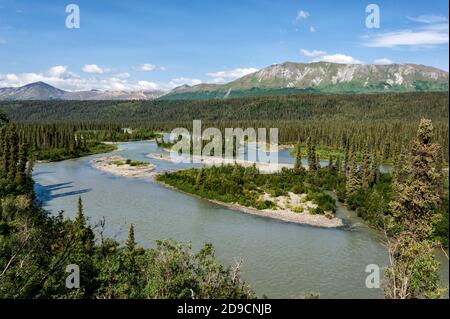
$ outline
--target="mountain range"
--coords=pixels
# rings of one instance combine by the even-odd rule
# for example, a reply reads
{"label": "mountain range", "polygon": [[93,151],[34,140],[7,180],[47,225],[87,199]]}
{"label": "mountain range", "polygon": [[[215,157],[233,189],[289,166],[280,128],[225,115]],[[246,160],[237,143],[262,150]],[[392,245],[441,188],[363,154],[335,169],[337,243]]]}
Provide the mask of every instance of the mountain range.
{"label": "mountain range", "polygon": [[14,87],[0,88],[0,100],[142,100],[155,99],[168,92],[160,91],[102,91],[98,90],[80,91],[71,92],[62,90],[43,82],[34,82],[21,87],[13,88]]}
{"label": "mountain range", "polygon": [[160,98],[161,99],[201,99],[216,98],[220,99],[232,97],[269,95],[281,95],[305,93],[372,93],[385,92],[448,91],[448,72],[431,67],[413,64],[397,64],[381,65],[343,64],[323,62],[301,63],[286,62],[281,64],[275,64],[225,84],[201,84],[193,86],[183,85],[168,92],[160,91],[102,91],[96,90],[72,92],[61,90],[42,82],[33,83],[17,88],[0,88],[0,100],[143,100]]}

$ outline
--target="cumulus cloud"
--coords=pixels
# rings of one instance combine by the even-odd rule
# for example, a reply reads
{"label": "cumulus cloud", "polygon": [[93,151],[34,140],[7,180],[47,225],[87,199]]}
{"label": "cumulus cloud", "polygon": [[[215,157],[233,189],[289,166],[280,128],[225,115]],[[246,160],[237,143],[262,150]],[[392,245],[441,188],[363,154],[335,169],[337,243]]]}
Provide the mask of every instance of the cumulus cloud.
{"label": "cumulus cloud", "polygon": [[299,10],[296,17],[296,21],[303,20],[301,19],[306,19],[310,16],[309,12],[303,10]]}
{"label": "cumulus cloud", "polygon": [[331,55],[325,55],[313,60],[313,62],[319,62],[321,61],[333,63],[353,64],[362,64],[362,62],[350,56],[343,54],[335,54]]}
{"label": "cumulus cloud", "polygon": [[339,54],[329,54],[328,55],[326,51],[318,50],[312,50],[312,51],[304,49],[301,49],[300,52],[305,56],[311,58],[315,58],[310,62],[320,62],[320,61],[333,63],[354,64],[362,64],[362,62],[348,55],[337,53]]}
{"label": "cumulus cloud", "polygon": [[12,73],[6,74],[0,74],[0,87],[19,87],[31,83],[41,81],[61,89],[69,91],[81,91],[94,89],[106,91],[119,90],[133,91],[150,90],[169,90],[184,84],[193,85],[200,84],[201,80],[197,79],[183,78],[175,78],[168,82],[155,82],[144,80],[136,80],[130,79],[130,74],[126,73],[120,73],[113,77],[105,77],[104,74],[94,73],[87,77],[82,77],[70,71],[66,65],[58,65],[50,68],[45,72],[39,73],[22,73],[16,74]]}
{"label": "cumulus cloud", "polygon": [[154,71],[156,68],[156,66],[152,64],[148,63],[145,63],[140,65],[136,67],[135,66],[135,70],[139,71],[146,72]]}
{"label": "cumulus cloud", "polygon": [[127,72],[122,72],[124,73],[120,73],[116,75],[118,78],[129,78],[131,75]]}
{"label": "cumulus cloud", "polygon": [[375,64],[380,65],[386,65],[393,64],[393,61],[387,58],[382,58],[380,59],[376,59],[374,62]]}
{"label": "cumulus cloud", "polygon": [[318,50],[314,50],[310,51],[305,49],[301,49],[300,51],[304,56],[309,57],[318,57],[326,55],[326,51]]}
{"label": "cumulus cloud", "polygon": [[239,68],[228,70],[219,71],[217,72],[207,73],[208,76],[212,78],[212,82],[215,83],[222,83],[236,79],[244,76],[258,71],[258,69],[250,67],[251,68]]}
{"label": "cumulus cloud", "polygon": [[364,41],[363,45],[370,47],[392,48],[399,47],[427,47],[446,44],[449,44],[449,25],[446,17],[430,15],[425,15],[413,18],[409,17],[408,19],[421,24],[411,29],[403,29],[389,32],[379,33],[364,37]]}
{"label": "cumulus cloud", "polygon": [[310,26],[309,31],[310,29],[311,34],[312,33],[316,32],[316,30],[314,26]]}
{"label": "cumulus cloud", "polygon": [[192,85],[197,85],[202,83],[202,81],[198,79],[194,79],[182,77],[178,78],[176,78],[171,80],[168,84],[167,87],[168,89],[172,89],[179,86],[185,85],[194,86]]}
{"label": "cumulus cloud", "polygon": [[85,64],[83,68],[82,67],[83,72],[96,74],[100,74],[104,73],[104,70],[97,65],[95,64]]}

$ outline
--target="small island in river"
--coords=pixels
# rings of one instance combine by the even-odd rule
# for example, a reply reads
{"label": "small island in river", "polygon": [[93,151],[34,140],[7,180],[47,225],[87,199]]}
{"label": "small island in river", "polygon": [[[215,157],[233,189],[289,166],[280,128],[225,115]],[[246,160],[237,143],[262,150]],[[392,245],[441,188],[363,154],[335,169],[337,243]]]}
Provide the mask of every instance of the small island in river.
{"label": "small island in river", "polygon": [[155,165],[149,163],[137,161],[126,159],[122,157],[117,155],[113,155],[113,156],[97,158],[91,161],[93,165],[96,169],[115,175],[122,176],[132,178],[140,178],[151,177],[155,175],[154,171]]}
{"label": "small island in river", "polygon": [[207,168],[182,170],[173,172],[166,172],[156,176],[156,180],[169,187],[191,194],[195,195],[231,209],[255,215],[277,219],[289,222],[328,228],[343,227],[344,223],[341,219],[335,216],[336,206],[334,199],[323,191],[305,182],[303,176],[296,174],[292,170],[288,169],[272,174],[263,174],[255,167],[245,167],[238,165],[225,165],[218,167],[214,166]]}

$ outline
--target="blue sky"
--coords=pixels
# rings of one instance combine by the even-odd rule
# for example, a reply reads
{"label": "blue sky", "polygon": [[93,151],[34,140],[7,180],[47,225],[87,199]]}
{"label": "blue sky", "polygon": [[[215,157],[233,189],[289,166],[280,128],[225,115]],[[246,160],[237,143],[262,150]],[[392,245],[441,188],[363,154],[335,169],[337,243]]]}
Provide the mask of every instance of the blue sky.
{"label": "blue sky", "polygon": [[[334,62],[363,63],[414,63],[434,66],[448,71],[448,0],[371,1],[291,0],[164,0],[131,0],[127,1],[99,0],[51,0],[27,1],[0,0],[0,87],[22,85],[39,79],[67,90],[96,89],[168,89],[184,83],[193,84],[204,82],[226,82],[269,65],[286,61],[305,62],[322,60]],[[71,3],[77,4],[80,9],[80,29],[66,29],[66,6]],[[368,29],[365,23],[367,15],[365,8],[372,2],[380,7],[380,29]]]}

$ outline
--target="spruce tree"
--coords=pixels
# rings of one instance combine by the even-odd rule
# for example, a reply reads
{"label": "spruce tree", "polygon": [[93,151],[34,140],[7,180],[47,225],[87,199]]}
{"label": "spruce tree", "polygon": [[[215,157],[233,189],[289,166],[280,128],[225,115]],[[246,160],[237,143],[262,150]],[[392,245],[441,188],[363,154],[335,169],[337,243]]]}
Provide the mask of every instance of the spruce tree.
{"label": "spruce tree", "polygon": [[417,298],[440,298],[442,291],[439,287],[439,265],[435,258],[434,249],[434,244],[430,239],[433,227],[433,221],[440,203],[438,192],[442,180],[439,176],[443,173],[439,170],[439,145],[432,143],[433,127],[430,120],[422,119],[410,152],[406,155],[400,156],[396,169],[400,169],[394,175],[395,180],[393,186],[395,194],[394,198],[389,205],[390,215],[387,225],[388,246],[390,265],[385,271],[384,290],[386,298],[404,299]]}
{"label": "spruce tree", "polygon": [[136,246],[135,237],[134,229],[134,225],[132,224],[130,224],[127,241],[126,242],[126,247],[129,251],[133,251]]}
{"label": "spruce tree", "polygon": [[366,147],[363,154],[362,158],[362,162],[360,168],[361,184],[361,188],[365,190],[369,188],[370,168],[371,163],[370,162],[370,156]]}
{"label": "spruce tree", "polygon": [[199,171],[197,176],[196,183],[197,186],[201,186],[203,184],[205,177],[205,172],[202,166]]}
{"label": "spruce tree", "polygon": [[359,191],[361,187],[361,183],[359,174],[356,161],[354,157],[350,157],[349,159],[349,163],[350,169],[349,167],[348,175],[346,181],[346,195],[347,197],[351,196],[355,194]]}
{"label": "spruce tree", "polygon": [[381,163],[380,162],[379,156],[375,155],[373,155],[372,158],[372,163],[370,176],[369,181],[371,185],[375,185],[375,184],[379,183],[381,175],[380,168]]}
{"label": "spruce tree", "polygon": [[300,143],[298,143],[297,148],[296,156],[295,160],[294,171],[298,174],[302,173],[304,169],[301,162],[302,158],[301,151],[301,147]]}
{"label": "spruce tree", "polygon": [[331,174],[334,172],[334,167],[333,158],[331,154],[329,155],[328,166],[328,173]]}
{"label": "spruce tree", "polygon": [[307,143],[307,155],[309,171],[314,172],[317,170],[316,150],[311,138],[308,138]]}

